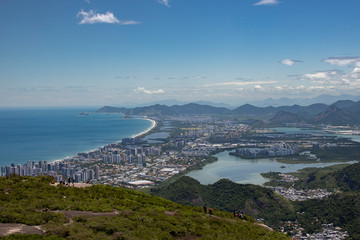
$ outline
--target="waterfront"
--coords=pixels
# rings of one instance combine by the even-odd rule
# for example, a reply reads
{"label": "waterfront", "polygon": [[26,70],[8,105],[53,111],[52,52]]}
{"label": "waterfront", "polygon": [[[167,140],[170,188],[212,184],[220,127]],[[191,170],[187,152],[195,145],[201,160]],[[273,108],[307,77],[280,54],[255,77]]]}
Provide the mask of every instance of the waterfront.
{"label": "waterfront", "polygon": [[23,164],[29,161],[52,161],[62,159],[69,156],[73,156],[80,152],[89,151],[111,143],[119,142],[123,138],[133,136],[143,132],[154,126],[155,123],[146,119],[122,119],[123,116],[119,114],[86,114],[79,117],[79,112],[89,112],[96,109],[86,109],[80,108],[64,109],[61,108],[57,109],[0,109],[0,150],[1,154],[0,165],[19,164]]}

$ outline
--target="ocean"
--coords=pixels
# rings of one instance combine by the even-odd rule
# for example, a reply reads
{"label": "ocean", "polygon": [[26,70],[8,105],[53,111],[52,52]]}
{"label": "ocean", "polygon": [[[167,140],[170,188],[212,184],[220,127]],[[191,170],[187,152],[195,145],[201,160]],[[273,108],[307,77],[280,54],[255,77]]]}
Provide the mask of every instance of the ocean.
{"label": "ocean", "polygon": [[73,156],[80,152],[85,152],[99,148],[107,144],[118,142],[123,138],[132,136],[140,133],[151,127],[152,122],[145,119],[122,119],[123,116],[119,114],[99,114],[79,115],[80,112],[90,112],[97,109],[83,108],[64,108],[48,109],[41,108],[37,109],[0,109],[0,166],[15,164],[25,164],[28,160],[33,161],[45,160],[51,161],[63,159],[69,156]]}

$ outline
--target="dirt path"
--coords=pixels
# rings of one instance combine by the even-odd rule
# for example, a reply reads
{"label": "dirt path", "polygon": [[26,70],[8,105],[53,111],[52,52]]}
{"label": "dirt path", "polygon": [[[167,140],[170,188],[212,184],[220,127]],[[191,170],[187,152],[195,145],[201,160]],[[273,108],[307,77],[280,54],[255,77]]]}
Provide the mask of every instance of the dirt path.
{"label": "dirt path", "polygon": [[[75,183],[73,184],[75,185],[71,184],[67,186],[66,184],[66,187],[78,187],[76,188],[91,187],[92,185],[93,184],[83,183]],[[56,186],[60,184],[58,183],[53,183],[55,184],[49,184],[52,186]]]}
{"label": "dirt path", "polygon": [[[33,234],[44,235],[46,231],[42,229],[41,226],[30,226],[23,224],[19,224],[11,223],[1,224],[0,222],[0,236],[6,236],[17,233],[18,234]],[[69,223],[66,224],[68,225],[73,223],[72,217],[78,217],[82,216],[86,217],[107,216],[115,216],[119,214],[120,213],[119,211],[107,212],[103,212],[99,213],[87,211],[75,211],[69,210],[71,211],[52,211],[50,212],[60,213],[64,214],[69,220]],[[125,210],[124,213],[128,213]]]}
{"label": "dirt path", "polygon": [[45,231],[39,226],[30,226],[22,224],[4,223],[6,224],[0,224],[0,236],[5,236],[17,233],[18,234],[33,234],[44,235],[45,233]]}

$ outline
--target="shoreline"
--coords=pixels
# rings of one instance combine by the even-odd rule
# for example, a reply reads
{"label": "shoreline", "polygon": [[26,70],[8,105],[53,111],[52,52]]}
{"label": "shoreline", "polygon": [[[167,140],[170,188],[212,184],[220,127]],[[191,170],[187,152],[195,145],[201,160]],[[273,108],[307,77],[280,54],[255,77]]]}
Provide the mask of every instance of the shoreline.
{"label": "shoreline", "polygon": [[157,122],[155,120],[148,118],[139,118],[142,119],[147,120],[151,122],[152,122],[152,124],[149,128],[142,132],[138,134],[132,135],[131,138],[135,138],[145,134],[149,132],[157,126]]}
{"label": "shoreline", "polygon": [[[151,122],[152,124],[149,128],[144,131],[141,132],[137,134],[130,136],[130,138],[135,138],[145,134],[149,132],[157,126],[157,122],[155,120],[148,118],[138,118],[140,119],[147,120]],[[59,159],[48,162],[50,163],[59,163],[75,156],[77,156],[77,154],[81,153],[81,152],[79,152],[75,155],[71,156],[68,156],[62,159]],[[101,148],[114,143],[109,143],[107,144],[94,149],[87,151],[83,151],[83,152],[88,153],[94,152],[95,151]],[[121,142],[121,140],[120,140],[115,143],[117,143]]]}

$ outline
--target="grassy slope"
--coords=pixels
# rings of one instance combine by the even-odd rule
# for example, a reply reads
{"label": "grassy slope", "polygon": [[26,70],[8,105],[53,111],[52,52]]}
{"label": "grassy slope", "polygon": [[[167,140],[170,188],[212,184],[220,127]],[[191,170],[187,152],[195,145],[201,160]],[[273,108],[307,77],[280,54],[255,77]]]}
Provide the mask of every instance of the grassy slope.
{"label": "grassy slope", "polygon": [[247,184],[248,185],[237,184],[229,180],[223,179],[211,185],[202,185],[196,180],[189,177],[182,177],[175,182],[163,188],[154,190],[155,194],[168,199],[184,204],[190,204],[196,206],[201,206],[206,203],[208,206],[232,212],[234,210],[240,210],[249,215],[256,218],[264,218],[266,224],[273,226],[277,225],[285,217],[290,218],[294,217],[294,212],[291,204],[287,200],[276,194],[271,190],[259,186]]}
{"label": "grassy slope", "polygon": [[[250,222],[244,222],[237,219],[233,219],[230,213],[215,211],[215,217],[204,215],[201,208],[181,205],[161,198],[130,190],[100,185],[96,185],[88,188],[54,187],[49,185],[49,178],[43,177],[34,178],[30,177],[13,177],[8,179],[0,177],[0,223],[24,223],[30,225],[40,225],[47,230],[47,235],[43,237],[34,235],[34,239],[57,239],[61,238],[72,239],[183,239],[288,239],[285,235],[269,231]],[[53,210],[70,210],[104,212],[111,212],[115,210],[119,213],[113,216],[79,217],[74,217],[71,222],[61,213],[54,213]],[[18,235],[4,238],[5,239],[22,239]],[[30,236],[25,236],[23,239],[30,239]],[[50,210],[44,212],[42,209]]]}

